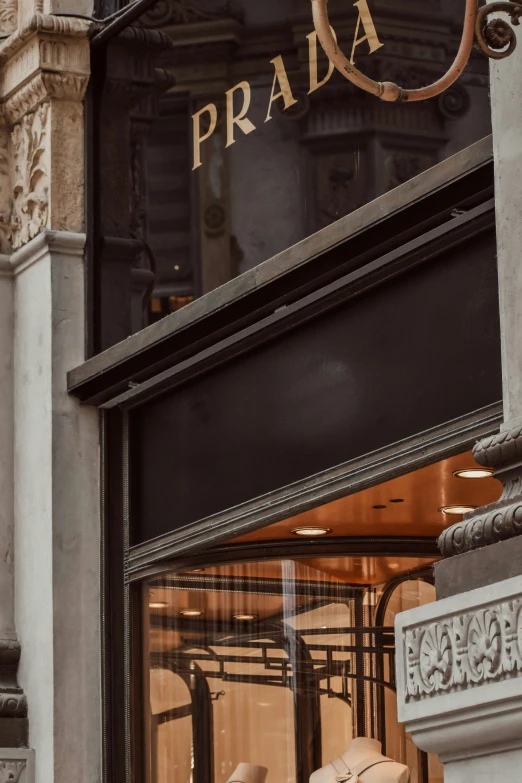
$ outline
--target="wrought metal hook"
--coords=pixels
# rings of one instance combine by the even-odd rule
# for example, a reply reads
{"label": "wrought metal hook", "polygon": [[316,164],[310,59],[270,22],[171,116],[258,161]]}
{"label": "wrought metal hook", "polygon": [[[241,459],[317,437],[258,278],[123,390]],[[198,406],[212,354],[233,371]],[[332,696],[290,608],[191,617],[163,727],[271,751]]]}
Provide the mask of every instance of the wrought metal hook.
{"label": "wrought metal hook", "polygon": [[445,75],[431,85],[417,89],[405,89],[392,82],[378,82],[366,76],[353,65],[339,49],[334,32],[330,25],[327,7],[328,0],[311,0],[315,30],[323,48],[332,64],[353,84],[385,101],[392,102],[409,102],[425,100],[439,95],[452,85],[460,76],[467,64],[475,42],[484,54],[493,59],[502,59],[508,56],[514,51],[517,42],[515,33],[510,25],[502,19],[495,19],[488,23],[488,17],[493,13],[504,12],[508,14],[513,25],[518,25],[522,16],[522,0],[497,0],[478,9],[479,0],[466,0],[466,4],[463,33],[458,53],[452,65]]}

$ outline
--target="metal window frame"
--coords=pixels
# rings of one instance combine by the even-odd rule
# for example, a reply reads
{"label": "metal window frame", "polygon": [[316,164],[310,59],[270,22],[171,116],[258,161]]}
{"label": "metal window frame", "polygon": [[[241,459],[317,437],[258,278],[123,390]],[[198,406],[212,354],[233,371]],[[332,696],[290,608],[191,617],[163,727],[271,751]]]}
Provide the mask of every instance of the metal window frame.
{"label": "metal window frame", "polygon": [[[363,244],[371,229],[387,220],[407,220],[410,209],[443,190],[491,163],[491,139],[487,139],[453,159],[453,164],[447,161],[315,236],[199,301],[185,312],[181,311],[86,363],[69,374],[70,391],[83,401],[101,405],[102,510],[102,633],[103,765],[104,783],[138,783],[135,769],[141,767],[140,742],[132,741],[140,733],[139,696],[142,681],[140,593],[144,579],[176,569],[249,559],[268,559],[315,554],[436,554],[434,539],[332,539],[314,542],[276,541],[241,547],[223,543],[235,535],[250,531],[469,449],[476,440],[496,432],[503,416],[501,402],[304,480],[230,510],[199,521],[182,530],[140,546],[129,546],[129,489],[133,471],[129,459],[128,411],[164,390],[220,363],[312,315],[333,305],[350,284],[357,287],[404,265],[417,263],[420,255],[439,252],[493,225],[493,205],[489,195],[457,218],[451,215],[451,199],[444,206],[444,219],[420,236],[401,234],[386,253],[362,251],[352,269],[334,268],[329,278],[312,281],[318,274],[317,259],[330,248],[355,239]],[[296,272],[301,273],[301,287],[292,287]],[[218,318],[220,329],[212,329]]]}

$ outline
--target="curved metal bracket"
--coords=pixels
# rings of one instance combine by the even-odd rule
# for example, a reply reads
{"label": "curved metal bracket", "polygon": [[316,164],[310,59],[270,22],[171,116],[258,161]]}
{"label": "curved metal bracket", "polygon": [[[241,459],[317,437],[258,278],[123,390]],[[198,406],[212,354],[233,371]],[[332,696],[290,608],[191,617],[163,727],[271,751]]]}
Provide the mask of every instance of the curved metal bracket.
{"label": "curved metal bracket", "polygon": [[315,29],[322,46],[333,65],[353,84],[385,101],[392,102],[409,102],[425,100],[439,95],[452,85],[459,77],[468,63],[472,48],[475,42],[484,54],[493,59],[502,59],[508,56],[514,51],[517,42],[515,33],[510,25],[502,19],[495,19],[488,23],[488,17],[493,13],[503,12],[509,14],[512,25],[518,25],[522,16],[522,0],[505,1],[501,0],[489,3],[479,9],[478,4],[479,0],[466,0],[466,4],[463,33],[458,53],[452,65],[445,75],[431,85],[417,89],[405,89],[392,82],[378,82],[366,76],[348,61],[337,45],[335,33],[331,27],[327,9],[327,0],[311,0]]}

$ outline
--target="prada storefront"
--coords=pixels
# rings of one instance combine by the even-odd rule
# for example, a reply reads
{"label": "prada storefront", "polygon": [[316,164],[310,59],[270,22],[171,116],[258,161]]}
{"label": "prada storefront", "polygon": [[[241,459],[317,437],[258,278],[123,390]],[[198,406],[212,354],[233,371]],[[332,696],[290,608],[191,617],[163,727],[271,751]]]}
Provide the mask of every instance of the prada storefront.
{"label": "prada storefront", "polygon": [[[123,25],[121,15],[92,38],[93,76],[88,100],[91,184],[89,215],[89,361],[69,374],[70,393],[101,410],[102,454],[105,783],[331,783],[359,778],[362,783],[442,783],[442,765],[416,748],[397,720],[393,619],[399,611],[435,600],[433,566],[442,555],[436,539],[467,511],[498,499],[502,485],[470,455],[475,440],[495,431],[503,414],[487,59],[474,52],[461,80],[435,100],[408,104],[385,103],[357,89],[330,65],[317,40],[309,0],[156,0]],[[464,4],[453,0],[329,0],[330,20],[341,50],[367,75],[415,87],[431,83],[446,71],[459,45]],[[427,670],[440,668],[437,650],[421,649]]]}

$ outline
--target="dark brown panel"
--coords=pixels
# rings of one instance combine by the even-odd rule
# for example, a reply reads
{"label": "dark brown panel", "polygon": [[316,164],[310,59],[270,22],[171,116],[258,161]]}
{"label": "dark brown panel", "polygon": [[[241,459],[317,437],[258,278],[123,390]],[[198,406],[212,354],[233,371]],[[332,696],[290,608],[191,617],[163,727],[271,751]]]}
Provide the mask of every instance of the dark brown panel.
{"label": "dark brown panel", "polygon": [[489,231],[352,299],[313,320],[143,406],[133,412],[133,543],[143,542],[485,406],[501,399],[500,351],[494,233]]}

